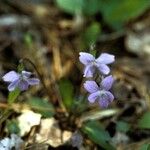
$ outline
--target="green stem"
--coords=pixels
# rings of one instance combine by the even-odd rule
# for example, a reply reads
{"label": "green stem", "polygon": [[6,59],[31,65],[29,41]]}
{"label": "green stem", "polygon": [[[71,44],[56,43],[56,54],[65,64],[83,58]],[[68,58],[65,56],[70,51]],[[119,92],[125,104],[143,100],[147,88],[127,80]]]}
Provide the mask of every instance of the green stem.
{"label": "green stem", "polygon": [[[31,60],[27,58],[24,58],[20,60],[20,63],[23,63],[25,61],[30,63],[34,68],[37,73],[44,88],[49,97],[50,99],[51,97],[51,91],[49,91],[49,90],[45,84],[45,83],[40,73],[37,68]],[[63,111],[67,112],[65,107],[63,103],[61,98],[60,97],[59,95],[59,101],[58,99],[59,103],[59,104]],[[55,90],[57,90],[58,93],[58,87],[55,86],[55,88],[54,86]]]}
{"label": "green stem", "polygon": [[[15,89],[15,90],[9,93],[8,98],[8,104],[10,105],[14,103],[15,102],[16,102],[18,95],[19,97],[20,91],[19,89]],[[10,116],[12,111],[9,109],[9,106],[8,109],[5,110],[2,114],[0,118],[0,125]]]}

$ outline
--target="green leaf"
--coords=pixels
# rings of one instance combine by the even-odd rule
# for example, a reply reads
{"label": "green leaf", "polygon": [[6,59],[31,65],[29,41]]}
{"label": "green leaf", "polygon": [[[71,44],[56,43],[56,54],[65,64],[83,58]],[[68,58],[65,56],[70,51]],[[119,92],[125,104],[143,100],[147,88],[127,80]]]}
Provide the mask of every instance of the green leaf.
{"label": "green leaf", "polygon": [[26,33],[24,36],[24,40],[25,44],[29,47],[31,47],[33,43],[33,40],[30,33]]}
{"label": "green leaf", "polygon": [[27,102],[34,111],[35,109],[35,112],[39,113],[44,117],[46,118],[51,117],[53,116],[55,112],[54,108],[52,104],[43,99],[41,99],[37,97],[32,97],[34,98],[29,99]]}
{"label": "green leaf", "polygon": [[74,15],[75,14],[79,12],[80,14],[82,12],[83,8],[84,0],[56,0],[57,5],[66,12]]}
{"label": "green leaf", "polygon": [[17,70],[19,74],[20,73],[24,70],[24,65],[25,64],[21,63],[17,66]]}
{"label": "green leaf", "polygon": [[118,121],[117,124],[116,128],[117,130],[118,131],[126,133],[128,130],[129,132],[130,126],[131,125],[126,122],[122,121]]}
{"label": "green leaf", "polygon": [[73,94],[73,87],[72,83],[68,80],[64,79],[65,80],[61,80],[59,83],[59,88],[62,98],[63,102],[67,109],[71,109],[71,107],[74,101]]}
{"label": "green leaf", "polygon": [[6,125],[6,127],[9,133],[15,133],[16,134],[20,132],[20,128],[19,128],[17,120],[7,120]]}
{"label": "green leaf", "polygon": [[77,114],[77,116],[82,114],[81,113],[85,112],[85,110],[86,110],[88,106],[87,103],[87,99],[84,98],[86,97],[81,97],[78,99],[74,99],[74,101],[71,108],[72,113],[76,116]]}
{"label": "green leaf", "polygon": [[96,57],[97,50],[91,50],[90,53],[91,54],[95,57]]}
{"label": "green leaf", "polygon": [[104,130],[100,123],[99,123],[96,121],[91,121],[89,122],[88,122],[84,124],[83,123],[82,131],[86,134],[87,134],[90,139],[102,147],[107,150],[114,150],[115,148],[111,145],[109,143],[110,139],[111,139],[108,132]]}
{"label": "green leaf", "polygon": [[143,144],[140,148],[140,150],[150,150],[150,144]]}
{"label": "green leaf", "polygon": [[8,99],[8,103],[11,104],[14,102],[15,102],[15,101],[19,95],[21,91],[17,88],[13,91],[11,92],[9,92]]}
{"label": "green leaf", "polygon": [[99,10],[99,0],[56,0],[56,4],[62,9],[66,12],[71,14],[74,15],[77,13],[81,14],[80,13],[87,15],[92,15],[96,14]]}
{"label": "green leaf", "polygon": [[100,0],[84,0],[83,10],[83,14],[90,16],[91,15],[96,15],[94,14],[98,13],[99,10]]}
{"label": "green leaf", "polygon": [[138,125],[140,128],[149,129],[150,129],[150,111],[145,113],[144,114],[141,118],[138,123]]}
{"label": "green leaf", "polygon": [[131,19],[136,17],[143,13],[150,5],[150,1],[148,0],[121,0],[123,1],[117,0],[108,0],[102,1],[104,0],[100,0],[100,11],[101,11],[105,21],[110,25],[115,28],[117,29],[121,28],[124,24],[125,23]]}
{"label": "green leaf", "polygon": [[95,43],[97,39],[100,34],[101,28],[100,29],[100,24],[96,22],[95,22],[91,24],[86,30],[83,35],[83,38],[86,46],[89,47],[94,44],[95,44]]}

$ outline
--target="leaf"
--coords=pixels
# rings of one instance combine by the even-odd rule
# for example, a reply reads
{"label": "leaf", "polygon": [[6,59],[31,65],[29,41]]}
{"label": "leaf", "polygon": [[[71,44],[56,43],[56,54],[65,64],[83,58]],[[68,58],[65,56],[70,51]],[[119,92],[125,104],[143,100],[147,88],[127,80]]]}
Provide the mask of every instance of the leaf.
{"label": "leaf", "polygon": [[32,37],[30,33],[26,33],[24,36],[24,41],[26,45],[30,48],[32,46],[33,42],[33,41]]}
{"label": "leaf", "polygon": [[8,103],[11,104],[14,102],[15,102],[16,99],[19,95],[21,91],[17,88],[13,91],[11,92],[9,92],[8,99]]}
{"label": "leaf", "polygon": [[130,126],[131,125],[126,122],[122,121],[118,121],[117,124],[116,128],[117,130],[118,131],[126,133],[128,130],[129,132]]}
{"label": "leaf", "polygon": [[21,73],[24,69],[24,65],[25,64],[21,63],[17,66],[18,73],[20,73],[21,75]]}
{"label": "leaf", "polygon": [[136,17],[143,13],[150,5],[150,2],[146,1],[148,0],[122,0],[120,3],[120,0],[114,0],[112,1],[108,0],[102,1],[104,0],[100,0],[100,11],[101,11],[105,21],[110,25],[116,29],[117,29],[121,28],[124,24],[125,23],[131,19]]}
{"label": "leaf", "polygon": [[104,130],[100,123],[99,123],[96,121],[92,121],[85,123],[82,128],[82,131],[86,134],[87,134],[90,139],[102,147],[107,150],[114,150],[115,148],[111,145],[109,143],[110,139],[111,139],[108,132]]}
{"label": "leaf", "polygon": [[83,10],[83,14],[88,15],[89,16],[94,15],[99,12],[99,10],[100,0],[84,0]]}
{"label": "leaf", "polygon": [[19,128],[17,120],[7,120],[6,125],[6,127],[9,133],[13,133],[18,134],[20,132],[20,128]]}
{"label": "leaf", "polygon": [[74,15],[77,13],[81,14],[79,13],[81,13],[85,15],[92,15],[96,14],[99,10],[99,0],[56,0],[56,4],[62,9],[66,12],[71,14]]}
{"label": "leaf", "polygon": [[51,117],[53,116],[55,112],[54,108],[52,104],[48,102],[43,99],[41,99],[37,97],[34,97],[30,99],[26,102],[30,105],[31,109],[32,107],[35,111],[35,112],[39,113],[44,117],[46,118]]}
{"label": "leaf", "polygon": [[148,129],[150,129],[150,111],[149,111],[145,113],[144,114],[138,122],[138,126],[141,128]]}
{"label": "leaf", "polygon": [[140,150],[150,150],[150,144],[143,144],[140,148]]}
{"label": "leaf", "polygon": [[96,22],[95,22],[91,24],[86,30],[83,35],[83,40],[84,38],[85,44],[88,48],[89,47],[94,44],[95,44],[95,43],[97,39],[100,34],[100,29],[101,31],[100,26],[100,24]]}
{"label": "leaf", "polygon": [[56,0],[56,4],[62,9],[66,12],[72,14],[73,15],[79,12],[80,13],[81,13],[83,8],[84,0]]}
{"label": "leaf", "polygon": [[64,79],[65,80],[61,80],[59,83],[59,88],[63,101],[64,105],[68,108],[66,109],[71,109],[71,107],[74,101],[73,96],[73,87],[72,83],[68,80]]}

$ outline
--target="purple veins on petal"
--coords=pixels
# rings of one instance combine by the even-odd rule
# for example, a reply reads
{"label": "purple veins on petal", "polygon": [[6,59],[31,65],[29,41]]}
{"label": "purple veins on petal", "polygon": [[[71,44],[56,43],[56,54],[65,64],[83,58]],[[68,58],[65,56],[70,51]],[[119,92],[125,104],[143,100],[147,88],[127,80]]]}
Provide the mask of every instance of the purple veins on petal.
{"label": "purple veins on petal", "polygon": [[80,62],[84,64],[85,65],[87,65],[95,60],[94,56],[88,53],[82,52],[79,53],[80,57],[79,58]]}
{"label": "purple veins on petal", "polygon": [[98,91],[99,89],[99,88],[96,82],[94,81],[87,81],[84,83],[84,87],[89,93],[93,93]]}
{"label": "purple veins on petal", "polygon": [[103,108],[107,108],[109,104],[109,101],[108,101],[104,99],[100,99],[98,102],[101,107]]}
{"label": "purple veins on petal", "polygon": [[106,77],[102,80],[101,85],[101,87],[106,90],[110,90],[114,81],[114,77],[113,79],[112,75]]}
{"label": "purple veins on petal", "polygon": [[88,96],[88,100],[90,103],[94,103],[99,97],[99,91],[98,91],[94,93],[93,93]]}
{"label": "purple veins on petal", "polygon": [[114,100],[114,97],[111,92],[107,91],[103,92],[99,97],[99,103],[102,108],[106,108],[109,104],[111,102]]}
{"label": "purple veins on petal", "polygon": [[29,85],[27,81],[25,80],[21,80],[18,85],[18,88],[22,91],[24,91],[28,89]]}
{"label": "purple veins on petal", "polygon": [[11,91],[15,90],[16,87],[18,87],[19,80],[14,80],[16,81],[11,82],[8,87],[8,90]]}
{"label": "purple veins on petal", "polygon": [[102,100],[107,100],[105,101],[112,102],[113,101],[114,97],[111,92],[107,91],[102,91],[99,96],[99,100],[101,101]]}

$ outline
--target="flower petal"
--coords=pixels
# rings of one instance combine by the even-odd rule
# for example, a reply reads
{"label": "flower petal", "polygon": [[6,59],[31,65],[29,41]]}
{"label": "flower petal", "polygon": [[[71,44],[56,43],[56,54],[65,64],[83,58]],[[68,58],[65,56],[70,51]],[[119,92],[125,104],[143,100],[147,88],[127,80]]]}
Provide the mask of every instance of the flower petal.
{"label": "flower petal", "polygon": [[31,72],[23,71],[22,70],[22,75],[27,78],[29,78],[30,77],[32,73]]}
{"label": "flower petal", "polygon": [[106,90],[109,90],[111,88],[114,81],[114,77],[113,79],[112,75],[105,77],[102,81],[101,83],[101,87]]}
{"label": "flower petal", "polygon": [[9,84],[8,89],[10,91],[14,91],[16,87],[18,87],[19,80],[17,80],[13,81],[13,82]]}
{"label": "flower petal", "polygon": [[93,93],[98,91],[99,89],[99,88],[96,82],[94,81],[87,81],[84,83],[84,87],[89,93]]}
{"label": "flower petal", "polygon": [[27,81],[25,80],[21,80],[18,85],[18,88],[22,91],[24,91],[28,89],[29,85]]}
{"label": "flower petal", "polygon": [[39,84],[40,80],[36,78],[29,78],[31,79],[27,79],[28,84],[31,85],[35,85]]}
{"label": "flower petal", "polygon": [[109,101],[108,101],[104,99],[100,99],[98,102],[101,107],[103,108],[107,108],[109,104]]}
{"label": "flower petal", "polygon": [[7,73],[1,78],[6,82],[12,82],[19,79],[20,75],[14,71],[11,71]]}
{"label": "flower petal", "polygon": [[99,63],[106,64],[110,64],[114,62],[115,60],[115,56],[110,54],[104,53],[103,53],[95,60]]}
{"label": "flower petal", "polygon": [[106,108],[109,104],[111,102],[114,100],[114,97],[111,92],[107,91],[102,91],[99,97],[99,105],[100,103],[101,107]]}
{"label": "flower petal", "polygon": [[93,77],[93,75],[95,71],[95,67],[93,65],[89,65],[85,67],[84,71],[84,75],[83,76],[88,78],[89,77]]}
{"label": "flower petal", "polygon": [[99,96],[99,91],[94,93],[93,93],[89,95],[88,100],[90,103],[94,103],[95,101]]}
{"label": "flower petal", "polygon": [[89,64],[95,60],[94,56],[88,53],[82,52],[79,53],[80,57],[79,58],[80,62],[84,64],[84,65],[88,65]]}
{"label": "flower petal", "polygon": [[100,72],[105,75],[109,74],[110,70],[108,66],[104,64],[97,64],[97,67]]}

